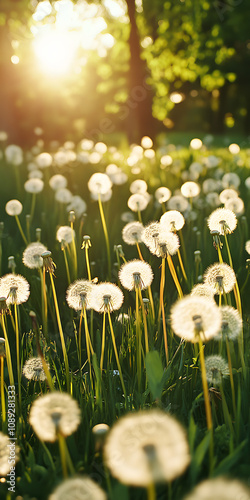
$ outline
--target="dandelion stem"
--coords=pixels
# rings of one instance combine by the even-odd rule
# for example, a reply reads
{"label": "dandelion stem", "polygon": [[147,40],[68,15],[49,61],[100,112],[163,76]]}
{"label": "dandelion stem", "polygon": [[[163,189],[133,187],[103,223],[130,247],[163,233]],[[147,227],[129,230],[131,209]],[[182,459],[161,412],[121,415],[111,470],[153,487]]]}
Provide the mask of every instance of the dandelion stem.
{"label": "dandelion stem", "polygon": [[136,242],[137,249],[140,260],[144,261],[140,248],[139,244],[140,243]]}
{"label": "dandelion stem", "polygon": [[36,193],[32,193],[31,209],[30,212],[30,222],[31,224],[34,215],[36,200]]}
{"label": "dandelion stem", "polygon": [[156,500],[156,493],[154,483],[152,483],[148,485],[147,490],[147,500]]}
{"label": "dandelion stem", "polygon": [[138,386],[139,392],[141,389],[141,353],[142,349],[141,342],[141,328],[139,310],[139,291],[138,287],[135,288],[136,296],[136,342],[137,350],[136,348],[137,358],[137,368],[138,382]]}
{"label": "dandelion stem", "polygon": [[63,244],[62,249],[63,253],[65,262],[65,265],[67,277],[68,285],[72,284],[71,283],[71,280],[69,268],[68,261],[66,253],[66,250]]}
{"label": "dandelion stem", "polygon": [[15,217],[20,233],[26,246],[28,245],[28,241],[25,235],[24,234],[23,229],[22,229],[20,221],[17,215],[15,215]]}
{"label": "dandelion stem", "polygon": [[71,244],[73,255],[74,273],[74,277],[76,280],[77,276],[77,267],[78,269],[77,260],[77,255],[75,239],[73,224],[73,221],[71,221],[71,229],[72,239]]}
{"label": "dandelion stem", "polygon": [[111,317],[109,309],[108,310],[108,315],[109,323],[111,334],[114,349],[117,365],[119,372],[122,388],[124,393],[125,401],[125,407],[127,406],[127,402],[126,391],[122,373],[121,367],[117,350],[114,332],[112,324]]}
{"label": "dandelion stem", "polygon": [[16,344],[16,350],[17,368],[18,388],[18,396],[19,400],[20,412],[21,414],[21,374],[20,369],[21,371],[20,362],[20,348],[19,329],[18,322],[17,305],[18,304],[14,303],[14,308],[15,324]]}
{"label": "dandelion stem", "polygon": [[236,419],[236,405],[235,392],[233,376],[232,367],[232,363],[230,351],[230,347],[228,337],[226,337],[226,343],[227,353],[229,372],[230,380],[232,395],[232,399],[234,416]]}
{"label": "dandelion stem", "polygon": [[63,435],[59,432],[58,433],[58,439],[60,455],[62,467],[63,474],[64,478],[67,478],[68,474],[67,467],[66,453],[65,446],[65,439]]}
{"label": "dandelion stem", "polygon": [[184,267],[180,251],[178,248],[177,253],[178,257],[182,273],[185,280],[187,283],[187,277]]}
{"label": "dandelion stem", "polygon": [[202,383],[204,396],[205,403],[205,407],[207,424],[207,429],[211,431],[213,426],[212,421],[211,407],[210,405],[209,394],[207,381],[205,364],[204,351],[204,346],[202,343],[201,338],[199,342],[200,364],[201,368]]}
{"label": "dandelion stem", "polygon": [[6,329],[5,323],[5,319],[3,315],[1,315],[1,323],[4,335],[5,341],[6,356],[8,372],[9,376],[10,385],[13,386],[15,385],[14,380],[12,364],[10,348],[9,344],[8,335]]}
{"label": "dandelion stem", "polygon": [[91,281],[91,273],[89,260],[88,247],[89,246],[85,245],[85,252],[86,266],[87,268],[88,280]]}
{"label": "dandelion stem", "polygon": [[45,272],[45,268],[44,268],[42,273],[41,268],[39,268],[40,277],[41,287],[41,291],[42,311],[42,317],[44,333],[46,338],[47,338],[47,300],[46,287]]}
{"label": "dandelion stem", "polygon": [[160,303],[161,313],[163,325],[163,332],[165,351],[166,358],[167,364],[169,361],[168,343],[167,339],[166,322],[165,318],[164,299],[165,276],[165,258],[162,258],[161,272],[160,291]]}
{"label": "dandelion stem", "polygon": [[98,201],[100,214],[103,227],[104,234],[105,238],[107,254],[108,262],[108,274],[110,278],[111,276],[111,264],[110,247],[108,233],[105,218],[104,212],[101,201],[100,194],[98,194]]}
{"label": "dandelion stem", "polygon": [[145,309],[142,296],[141,290],[139,287],[139,294],[141,305],[143,317],[144,330],[145,340],[145,348],[147,354],[149,351],[148,331],[147,326],[147,321],[146,316]]}
{"label": "dandelion stem", "polygon": [[1,400],[2,416],[2,421],[4,426],[6,419],[6,407],[5,403],[4,384],[4,356],[0,356],[0,363],[1,367],[0,368],[1,386],[1,392],[0,390],[1,396]]}
{"label": "dandelion stem", "polygon": [[183,293],[181,287],[181,286],[178,279],[174,266],[171,256],[168,253],[167,258],[169,269],[175,284],[178,292],[179,298],[181,298],[183,297]]}
{"label": "dandelion stem", "polygon": [[102,342],[101,353],[100,366],[100,370],[102,374],[103,364],[104,357],[105,341],[105,319],[106,313],[104,310],[103,317],[102,335]]}

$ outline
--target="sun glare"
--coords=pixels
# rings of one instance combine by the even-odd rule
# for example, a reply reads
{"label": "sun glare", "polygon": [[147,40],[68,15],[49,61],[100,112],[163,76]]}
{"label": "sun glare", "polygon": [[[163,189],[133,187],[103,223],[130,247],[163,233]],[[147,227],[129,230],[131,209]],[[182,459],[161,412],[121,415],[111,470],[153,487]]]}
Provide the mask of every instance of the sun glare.
{"label": "sun glare", "polygon": [[69,71],[77,51],[77,44],[73,33],[66,31],[61,31],[54,29],[48,29],[38,34],[34,41],[34,50],[42,70],[49,74],[60,75],[67,73]]}

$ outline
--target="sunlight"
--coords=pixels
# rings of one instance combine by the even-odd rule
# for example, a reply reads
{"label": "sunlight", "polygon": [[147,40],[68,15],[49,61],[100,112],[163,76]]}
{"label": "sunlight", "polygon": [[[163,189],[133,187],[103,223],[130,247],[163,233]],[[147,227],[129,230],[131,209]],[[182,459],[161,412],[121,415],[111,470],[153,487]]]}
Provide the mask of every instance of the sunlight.
{"label": "sunlight", "polygon": [[73,33],[68,31],[63,31],[51,28],[52,27],[45,27],[48,29],[45,29],[38,34],[34,41],[34,50],[42,70],[53,75],[61,75],[67,73],[70,69],[77,50],[77,40]]}

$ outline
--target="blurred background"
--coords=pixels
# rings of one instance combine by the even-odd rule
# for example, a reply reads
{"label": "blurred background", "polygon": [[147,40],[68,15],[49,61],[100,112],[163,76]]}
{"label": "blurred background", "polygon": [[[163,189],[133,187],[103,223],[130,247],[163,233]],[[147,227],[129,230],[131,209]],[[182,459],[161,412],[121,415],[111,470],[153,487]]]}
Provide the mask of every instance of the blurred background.
{"label": "blurred background", "polygon": [[126,0],[74,1],[0,0],[0,76],[1,80],[0,103],[0,132],[2,141],[7,133],[9,142],[30,147],[40,136],[45,141],[79,140],[84,137],[94,140],[108,140],[125,133],[130,142],[139,140],[144,135],[154,136],[162,132],[200,132],[211,134],[235,133],[246,137],[250,132],[250,61],[249,6],[247,0]]}

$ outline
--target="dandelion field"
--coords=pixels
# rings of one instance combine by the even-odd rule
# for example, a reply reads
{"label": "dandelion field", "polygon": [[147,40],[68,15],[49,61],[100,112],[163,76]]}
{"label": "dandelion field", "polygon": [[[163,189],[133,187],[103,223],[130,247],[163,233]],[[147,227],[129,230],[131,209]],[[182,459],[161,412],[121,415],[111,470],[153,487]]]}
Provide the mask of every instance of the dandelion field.
{"label": "dandelion field", "polygon": [[[232,143],[229,147],[215,147],[210,136],[201,141],[195,138],[188,147],[176,146],[166,141],[155,145],[145,136],[140,144],[113,146],[84,139],[78,144],[69,141],[63,145],[52,144],[46,151],[41,143],[26,151],[3,142],[0,169],[2,175],[0,237],[0,308],[1,312],[0,357],[1,365],[0,497],[8,499],[85,499],[134,500],[250,499],[249,469],[250,465],[249,392],[250,344],[249,340],[250,206],[250,151]],[[15,460],[11,463],[8,442],[15,436]]]}

